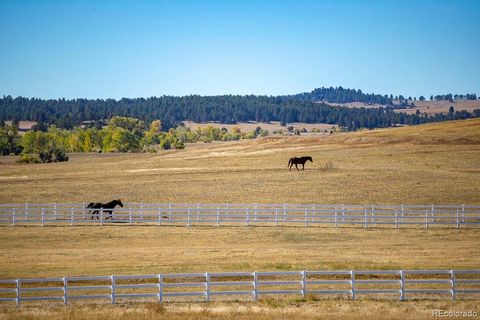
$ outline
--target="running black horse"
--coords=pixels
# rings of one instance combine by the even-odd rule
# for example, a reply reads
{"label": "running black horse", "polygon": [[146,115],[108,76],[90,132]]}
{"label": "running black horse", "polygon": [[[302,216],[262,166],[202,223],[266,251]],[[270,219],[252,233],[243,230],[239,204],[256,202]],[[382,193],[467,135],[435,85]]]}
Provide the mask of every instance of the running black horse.
{"label": "running black horse", "polygon": [[294,164],[296,168],[299,172],[298,166],[296,165],[301,164],[302,166],[302,170],[304,170],[304,166],[307,161],[313,162],[312,157],[310,156],[306,156],[302,157],[293,157],[289,159],[288,165],[291,171],[291,169]]}
{"label": "running black horse", "polygon": [[113,219],[112,210],[118,205],[123,208],[123,204],[120,199],[116,200],[113,200],[107,203],[89,203],[86,208],[96,209],[91,211],[92,216],[91,219],[93,219],[95,214],[97,214],[97,221],[99,218],[99,213],[102,208],[103,210],[103,214],[107,213],[110,214],[104,219]]}

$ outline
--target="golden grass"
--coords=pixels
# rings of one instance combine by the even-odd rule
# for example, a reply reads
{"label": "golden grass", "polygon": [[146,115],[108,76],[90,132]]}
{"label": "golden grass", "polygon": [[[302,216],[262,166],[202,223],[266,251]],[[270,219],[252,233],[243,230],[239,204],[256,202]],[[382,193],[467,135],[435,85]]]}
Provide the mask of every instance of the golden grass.
{"label": "golden grass", "polygon": [[474,311],[479,312],[477,301],[407,301],[403,302],[393,301],[377,301],[373,300],[363,301],[338,300],[332,301],[273,301],[268,299],[255,303],[243,303],[175,304],[162,305],[155,303],[112,305],[77,305],[64,307],[52,304],[49,308],[35,306],[18,309],[7,308],[0,309],[0,320],[12,320],[47,319],[51,320],[62,319],[78,320],[91,319],[167,319],[171,320],[182,319],[239,319],[243,320],[258,319],[376,319],[432,319],[432,310],[459,311]]}
{"label": "golden grass", "polygon": [[[404,112],[408,114],[413,114],[418,110],[422,113],[432,114],[439,113],[448,113],[450,106],[454,107],[455,111],[465,110],[472,113],[476,109],[480,109],[480,101],[476,100],[456,100],[453,102],[449,102],[447,99],[442,101],[414,101],[413,100],[415,106],[411,109],[402,109],[397,111]],[[409,101],[410,104],[412,101]]]}
{"label": "golden grass", "polygon": [[[189,145],[186,150],[164,152],[156,154],[73,154],[70,162],[38,165],[18,165],[3,157],[0,166],[0,202],[35,202],[106,201],[119,197],[125,202],[257,202],[376,204],[400,203],[427,204],[453,203],[480,204],[480,119],[456,122],[313,137],[269,138],[238,142]],[[273,227],[167,227],[147,226],[51,227],[0,227],[0,278],[96,274],[100,275],[154,273],[164,272],[344,269],[477,268],[480,258],[478,251],[480,236],[478,229],[425,229],[411,228],[392,229]],[[188,318],[256,319],[301,318],[431,318],[431,309],[479,310],[474,302],[424,301],[397,302],[368,300],[355,302],[339,300],[267,303],[217,303],[205,305],[169,304],[159,317],[169,319]],[[0,319],[29,319],[148,318],[159,311],[147,304],[127,305],[118,306],[28,307],[18,310],[8,307],[0,310]],[[307,163],[305,172],[289,171],[286,165],[290,156],[312,155],[315,163]]]}
{"label": "golden grass", "polygon": [[[70,161],[65,163],[22,165],[9,163],[0,165],[0,202],[69,202],[73,201],[105,202],[117,197],[126,202],[267,202],[359,204],[398,204],[405,203],[422,204],[439,203],[458,204],[465,203],[480,204],[480,119],[457,122],[340,134],[331,136],[301,137],[276,137],[237,142],[188,145],[186,150],[162,152],[155,154],[73,154]],[[290,156],[313,155],[314,163],[307,163],[305,172],[288,171],[287,163]],[[332,163],[336,170],[322,170],[327,162]]]}
{"label": "golden grass", "polygon": [[475,268],[480,266],[480,256],[478,252],[480,233],[477,229],[386,229],[372,228],[365,230],[361,228],[269,227],[219,227],[115,226],[53,227],[0,227],[1,258],[0,271],[2,278],[126,274],[151,274],[175,272],[267,271],[272,270],[417,269],[428,269]]}

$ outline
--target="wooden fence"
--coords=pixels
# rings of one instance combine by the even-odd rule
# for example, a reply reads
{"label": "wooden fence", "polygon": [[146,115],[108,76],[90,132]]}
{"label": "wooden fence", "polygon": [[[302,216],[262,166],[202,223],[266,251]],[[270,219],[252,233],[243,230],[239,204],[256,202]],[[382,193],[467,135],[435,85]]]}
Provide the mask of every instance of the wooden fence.
{"label": "wooden fence", "polygon": [[53,224],[80,225],[92,224],[97,225],[113,224],[120,225],[146,224],[167,225],[184,225],[189,226],[202,224],[217,225],[272,225],[311,226],[328,225],[332,226],[353,225],[358,225],[366,228],[370,226],[388,226],[398,228],[402,226],[413,226],[427,228],[437,226],[458,228],[463,227],[474,227],[480,225],[480,206],[464,205],[334,205],[308,204],[190,204],[168,203],[127,203],[123,208],[117,207],[111,216],[102,209],[94,217],[84,203],[49,203],[41,204],[25,203],[23,204],[0,204],[0,224],[17,225],[35,224],[44,226]]}
{"label": "wooden fence", "polygon": [[418,270],[314,271],[258,272],[239,272],[172,274],[126,275],[48,278],[31,278],[0,280],[0,302],[14,302],[18,306],[27,301],[58,301],[68,304],[73,301],[84,300],[115,303],[119,301],[132,300],[167,302],[178,301],[222,301],[231,299],[238,300],[257,300],[262,297],[276,295],[281,297],[295,295],[303,297],[312,296],[316,298],[346,298],[355,299],[367,296],[383,299],[478,299],[480,292],[480,270]]}

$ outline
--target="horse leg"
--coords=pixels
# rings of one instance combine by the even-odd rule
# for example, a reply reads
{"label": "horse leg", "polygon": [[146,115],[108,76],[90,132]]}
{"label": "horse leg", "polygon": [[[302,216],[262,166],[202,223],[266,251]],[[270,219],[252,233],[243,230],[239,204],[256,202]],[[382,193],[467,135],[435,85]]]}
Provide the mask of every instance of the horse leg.
{"label": "horse leg", "polygon": [[297,171],[301,171],[298,169],[298,166],[296,162],[295,164]]}
{"label": "horse leg", "polygon": [[302,166],[302,171],[304,171],[304,167],[305,163],[303,163]]}

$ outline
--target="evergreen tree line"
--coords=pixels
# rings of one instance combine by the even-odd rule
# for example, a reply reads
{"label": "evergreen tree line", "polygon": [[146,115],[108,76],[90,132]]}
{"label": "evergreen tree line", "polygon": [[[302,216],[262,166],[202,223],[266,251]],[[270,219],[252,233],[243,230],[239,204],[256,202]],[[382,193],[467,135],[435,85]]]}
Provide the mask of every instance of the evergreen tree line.
{"label": "evergreen tree line", "polygon": [[367,94],[363,93],[362,90],[348,89],[340,86],[335,88],[334,87],[324,88],[326,87],[317,88],[310,92],[298,94],[285,97],[303,101],[323,101],[333,103],[339,103],[360,102],[368,104],[388,105],[393,106],[393,100],[399,100],[398,96],[394,98],[393,95]]}
{"label": "evergreen tree line", "polygon": [[[224,123],[234,123],[252,121],[264,122],[279,121],[284,125],[294,122],[337,124],[349,130],[365,128],[387,127],[397,125],[407,125],[454,119],[462,119],[478,116],[478,111],[472,113],[464,112],[431,116],[424,114],[409,115],[392,111],[394,107],[378,108],[351,108],[334,106],[311,101],[330,99],[330,96],[302,94],[300,95],[271,97],[250,95],[244,96],[233,95],[215,96],[205,96],[193,95],[181,97],[168,96],[130,99],[124,98],[119,100],[109,99],[76,99],[70,100],[62,99],[48,100],[20,97],[14,98],[7,96],[0,99],[0,123],[6,120],[28,120],[38,122],[41,127],[52,124],[59,128],[71,129],[86,121],[96,121],[109,119],[115,116],[130,117],[141,119],[146,124],[160,118],[164,129],[174,128],[187,120],[198,122],[214,121]],[[363,97],[372,97],[366,102],[381,103],[391,101],[390,97],[375,95],[365,95],[359,90],[345,89],[341,88],[317,89],[311,92],[324,92],[337,93],[337,103],[353,100],[362,101]]]}
{"label": "evergreen tree line", "polygon": [[477,98],[476,94],[468,94],[464,95],[462,94],[458,94],[452,95],[450,92],[449,94],[439,95],[434,95],[436,96],[431,95],[430,100],[440,101],[447,100],[450,102],[452,102],[455,100],[477,100]]}

